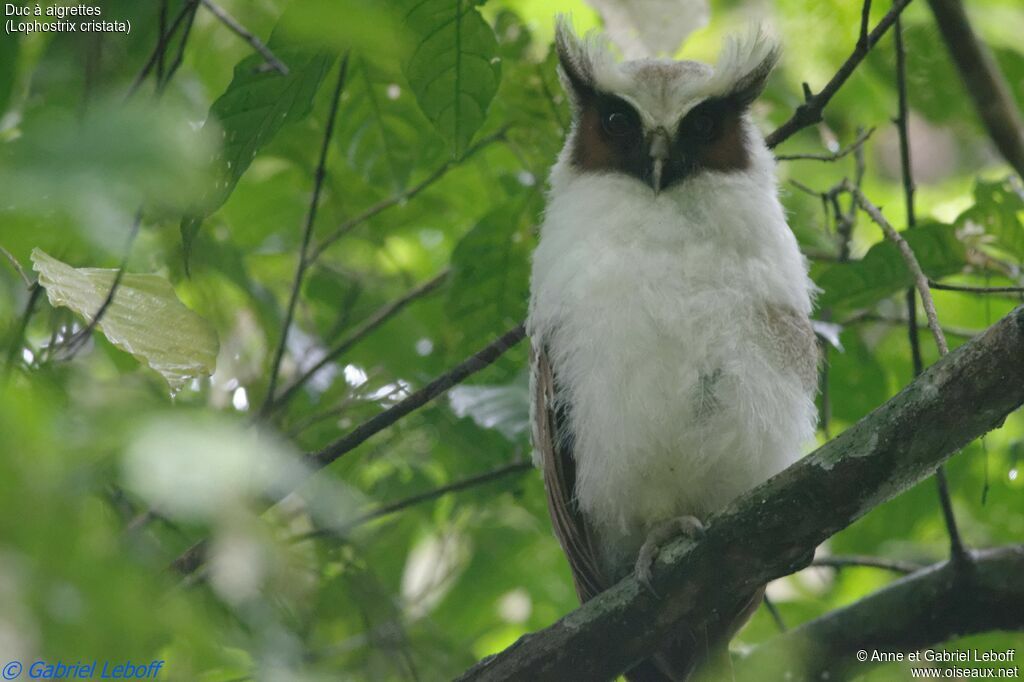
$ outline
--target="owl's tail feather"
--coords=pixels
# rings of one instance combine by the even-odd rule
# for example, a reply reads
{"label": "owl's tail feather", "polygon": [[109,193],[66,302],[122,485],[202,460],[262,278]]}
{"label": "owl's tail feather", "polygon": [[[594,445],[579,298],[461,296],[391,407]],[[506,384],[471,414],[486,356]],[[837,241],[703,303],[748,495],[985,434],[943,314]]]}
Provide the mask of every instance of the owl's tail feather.
{"label": "owl's tail feather", "polygon": [[736,607],[724,613],[701,633],[695,633],[686,628],[686,634],[663,646],[654,656],[639,663],[625,673],[625,678],[630,682],[684,682],[695,678],[705,681],[717,680],[725,673],[724,679],[728,679],[728,643],[759,607],[764,594],[764,586],[752,594],[738,601]]}

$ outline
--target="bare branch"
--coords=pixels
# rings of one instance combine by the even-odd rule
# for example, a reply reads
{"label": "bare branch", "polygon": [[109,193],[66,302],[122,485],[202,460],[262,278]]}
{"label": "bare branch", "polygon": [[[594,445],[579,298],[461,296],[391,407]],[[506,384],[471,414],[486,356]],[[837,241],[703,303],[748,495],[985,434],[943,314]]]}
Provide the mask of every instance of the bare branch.
{"label": "bare branch", "polygon": [[988,49],[973,31],[961,0],[928,0],[941,33],[982,122],[997,149],[1022,178],[1024,178],[1024,125],[1006,80]]}
{"label": "bare branch", "polygon": [[525,338],[525,325],[520,324],[508,331],[499,338],[446,373],[438,377],[422,388],[395,405],[356,427],[348,434],[315,454],[311,454],[309,458],[315,468],[321,468],[333,462],[371,437],[432,400],[494,362],[509,349],[517,344]]}
{"label": "bare branch", "polygon": [[332,97],[324,134],[322,138],[318,164],[315,172],[314,185],[306,218],[298,261],[286,311],[279,342],[274,355],[270,370],[268,387],[261,410],[261,414],[273,403],[278,375],[303,280],[309,261],[307,255],[313,232],[320,197],[326,173],[326,164],[337,111],[347,75],[348,55],[346,54],[339,68],[338,77]]}
{"label": "bare branch", "polygon": [[[185,2],[165,32],[161,33],[154,49],[146,63],[134,79],[127,92],[126,99],[132,97],[156,65],[162,61],[171,37],[177,30],[186,17],[193,14],[200,0],[190,0]],[[172,66],[168,73],[175,71],[177,66]],[[186,36],[192,21],[186,27]]]}
{"label": "bare branch", "polygon": [[776,161],[813,160],[825,162],[834,162],[854,152],[866,142],[871,136],[876,128],[871,128],[860,131],[854,141],[847,146],[834,153],[822,154],[805,153],[801,154],[779,155],[775,156]]}
{"label": "bare branch", "polygon": [[[895,29],[896,70],[898,98],[898,115],[895,121],[899,135],[902,178],[908,229],[916,228],[916,216],[914,204],[915,185],[912,173],[908,121],[909,113],[906,74],[906,52],[904,47],[901,20],[897,17]],[[940,504],[951,545],[951,553],[954,559],[962,560],[967,557],[957,524],[944,468],[940,466],[936,471],[936,481]],[[906,293],[908,325],[908,339],[911,349],[915,377],[923,371],[923,364],[916,320],[916,302],[912,286]],[[942,334],[933,305],[928,319],[930,324],[934,321],[933,333],[937,330]],[[944,337],[936,336],[936,341],[943,355]],[[922,301],[928,314],[929,303],[922,292]],[[930,298],[927,279],[924,284]],[[905,251],[910,252],[908,244]]]}
{"label": "bare branch", "polygon": [[926,648],[963,635],[998,630],[1024,630],[1024,584],[1019,577],[1024,571],[1024,546],[1018,545],[969,553],[972,571],[964,573],[954,561],[936,564],[919,570],[846,607],[829,613],[768,641],[734,660],[735,679],[739,681],[783,679],[802,680],[842,679],[852,674],[867,675],[869,663],[862,663],[854,657],[860,651],[908,652]]}
{"label": "bare branch", "polygon": [[922,569],[921,565],[908,562],[871,556],[825,556],[817,557],[812,561],[811,566],[839,569],[849,567],[867,567],[881,569],[903,574],[908,574]]}
{"label": "bare branch", "polygon": [[996,294],[1009,293],[1024,294],[1024,287],[1018,286],[1007,286],[983,287],[940,283],[929,279],[928,284],[932,289],[962,292],[980,294]]}
{"label": "bare branch", "polygon": [[345,536],[355,527],[414,506],[437,499],[446,495],[486,484],[513,474],[521,473],[531,470],[534,466],[529,462],[515,462],[466,478],[384,505],[349,522],[338,528],[321,528],[298,536],[293,539],[298,541],[331,535]]}
{"label": "bare branch", "polygon": [[210,0],[201,0],[202,4],[220,21],[233,32],[244,40],[265,59],[268,64],[282,75],[287,76],[289,72],[288,67],[257,37],[223,9]]}
{"label": "bare branch", "polygon": [[[323,468],[357,447],[370,438],[426,404],[459,383],[493,363],[507,351],[525,338],[525,327],[520,323],[493,342],[403,400],[359,425],[343,437],[318,452],[307,454],[306,461],[313,471]],[[206,544],[205,538],[192,545],[172,562],[172,567],[181,573],[190,574],[203,564]]]}
{"label": "bare branch", "polygon": [[[655,566],[653,583],[661,598],[655,598],[632,575],[549,627],[527,635],[502,652],[481,662],[463,675],[462,680],[528,680],[610,679],[655,651],[667,638],[684,636],[679,624],[699,633],[719,613],[728,613],[737,595],[808,564],[816,546],[872,509],[929,477],[936,466],[966,444],[998,425],[1024,402],[1024,307],[1019,307],[985,333],[942,358],[896,396],[824,446],[734,502],[711,519],[700,542],[681,539],[664,548]],[[1020,572],[1009,572],[1012,594],[1021,594]],[[997,613],[1013,613],[1014,604],[998,607]],[[973,592],[961,591],[963,598],[973,599]],[[899,630],[909,637],[920,630]],[[988,624],[1000,625],[994,613]],[[1024,613],[1024,608],[1017,608],[1018,622]],[[903,644],[894,638],[889,647]]]}
{"label": "bare branch", "polygon": [[380,308],[329,351],[316,363],[294,381],[277,397],[265,402],[261,412],[263,416],[270,414],[288,402],[300,388],[308,382],[318,371],[341,356],[403,309],[407,305],[437,289],[446,279],[450,271],[447,267],[441,273]]}
{"label": "bare branch", "polygon": [[879,208],[870,202],[859,189],[849,186],[849,190],[855,198],[858,204],[879,227],[881,227],[887,238],[895,243],[903,259],[913,276],[918,293],[922,300],[929,326],[941,357],[949,352],[945,337],[940,327],[928,284],[928,280],[908,243],[891,225],[882,214]]}
{"label": "bare branch", "polygon": [[816,94],[810,94],[809,88],[805,88],[805,101],[797,108],[792,117],[765,138],[769,148],[773,148],[803,128],[821,121],[824,108],[878,41],[894,23],[896,18],[912,0],[895,0],[892,7],[867,36],[859,39],[852,53],[822,90]]}
{"label": "bare branch", "polygon": [[35,285],[27,275],[19,261],[14,257],[12,253],[2,246],[0,246],[0,252],[10,263],[25,284],[28,289]]}

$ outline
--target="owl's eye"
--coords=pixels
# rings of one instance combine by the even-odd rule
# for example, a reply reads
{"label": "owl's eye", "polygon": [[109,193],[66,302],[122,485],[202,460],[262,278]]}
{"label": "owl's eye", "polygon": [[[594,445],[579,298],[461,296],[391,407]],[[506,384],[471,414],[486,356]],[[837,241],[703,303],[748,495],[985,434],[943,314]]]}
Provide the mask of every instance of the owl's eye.
{"label": "owl's eye", "polygon": [[692,133],[696,136],[702,138],[706,138],[710,137],[714,130],[714,122],[712,118],[705,114],[700,114],[693,119],[690,126]]}
{"label": "owl's eye", "polygon": [[620,111],[613,111],[602,116],[602,124],[606,132],[613,136],[620,137],[626,136],[632,132],[632,122],[631,118],[627,113]]}

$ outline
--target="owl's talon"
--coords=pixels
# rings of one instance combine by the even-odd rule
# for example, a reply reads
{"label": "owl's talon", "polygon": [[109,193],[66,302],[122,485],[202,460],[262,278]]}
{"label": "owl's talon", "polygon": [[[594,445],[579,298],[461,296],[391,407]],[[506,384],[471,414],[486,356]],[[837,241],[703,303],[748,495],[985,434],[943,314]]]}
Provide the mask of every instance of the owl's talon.
{"label": "owl's talon", "polygon": [[686,515],[672,518],[655,525],[650,531],[646,540],[640,549],[634,569],[634,574],[639,583],[655,598],[660,599],[660,595],[653,586],[653,564],[659,553],[662,545],[671,539],[680,536],[695,540],[701,537],[705,531],[705,525],[695,516]]}

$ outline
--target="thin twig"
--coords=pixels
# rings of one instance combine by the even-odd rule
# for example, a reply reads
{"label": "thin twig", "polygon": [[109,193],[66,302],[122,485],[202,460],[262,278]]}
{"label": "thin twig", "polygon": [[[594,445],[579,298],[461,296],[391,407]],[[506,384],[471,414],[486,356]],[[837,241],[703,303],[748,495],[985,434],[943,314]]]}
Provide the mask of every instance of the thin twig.
{"label": "thin twig", "polygon": [[[306,461],[313,471],[322,469],[357,447],[374,435],[385,429],[479,371],[491,365],[507,351],[525,338],[525,328],[523,324],[519,324],[448,372],[436,378],[421,389],[389,408],[362,423],[347,434],[318,452],[307,454]],[[191,574],[202,565],[208,540],[202,539],[188,548],[172,562],[172,569],[184,574]]]}
{"label": "thin twig", "polygon": [[476,153],[494,142],[504,140],[508,129],[504,128],[495,133],[483,138],[466,150],[462,157],[457,160],[448,160],[442,164],[421,181],[412,187],[385,199],[371,206],[356,216],[345,221],[316,245],[312,250],[309,258],[310,262],[317,260],[325,249],[342,237],[363,223],[389,208],[408,201],[439,180],[450,170],[468,159]]}
{"label": "thin twig", "polygon": [[895,243],[903,259],[914,278],[915,286],[922,300],[929,326],[941,356],[948,354],[948,346],[944,335],[939,325],[932,297],[928,285],[928,280],[908,243],[892,226],[882,214],[879,208],[869,201],[859,189],[849,186],[849,190],[855,198],[858,204],[883,231],[888,239]]}
{"label": "thin twig", "polygon": [[25,284],[28,289],[35,285],[28,276],[18,260],[14,257],[12,253],[2,246],[0,246],[0,252],[11,264]]}
{"label": "thin twig", "polygon": [[[895,41],[898,102],[898,115],[895,121],[899,135],[902,177],[908,230],[916,228],[916,215],[914,201],[916,187],[913,179],[910,149],[908,117],[909,113],[906,74],[906,58],[901,21],[898,16],[895,25]],[[940,465],[935,474],[940,504],[951,545],[951,554],[954,560],[964,560],[969,556],[963,547],[949,491],[948,483],[944,467]],[[916,302],[913,286],[906,291],[908,327],[908,338],[911,349],[915,379],[924,370],[916,321]],[[921,296],[934,335],[941,354],[948,352],[948,347],[944,348],[945,338],[939,325],[930,294],[929,281],[925,278]],[[907,253],[913,254],[904,240],[900,248]],[[928,302],[924,292],[928,292]]]}
{"label": "thin twig", "polygon": [[439,376],[424,387],[390,408],[362,423],[346,435],[315,454],[310,455],[309,459],[316,468],[321,468],[335,461],[380,431],[390,426],[403,417],[421,407],[459,383],[493,363],[507,351],[525,338],[525,329],[522,323],[508,331],[496,340],[443,375]]}
{"label": "thin twig", "polygon": [[940,283],[929,279],[929,286],[933,289],[981,294],[996,294],[1011,293],[1024,294],[1024,287],[1018,286],[1006,286],[984,287]]}
{"label": "thin twig", "polygon": [[166,31],[159,36],[157,44],[147,61],[128,89],[126,99],[131,97],[138,89],[152,70],[163,57],[171,37],[177,30],[180,24],[190,12],[194,12],[199,0],[188,0],[183,5]]}
{"label": "thin twig", "polygon": [[510,475],[527,471],[533,468],[531,462],[515,462],[510,464],[417,494],[380,507],[372,511],[362,515],[338,528],[321,528],[296,536],[293,540],[298,541],[331,535],[344,537],[355,527],[414,506],[437,499],[448,494],[479,486]]}
{"label": "thin twig", "polygon": [[21,349],[26,330],[34,310],[35,305],[44,289],[38,285],[30,288],[28,299],[16,330],[12,337],[6,360],[5,370],[5,374],[9,375],[14,366],[14,362],[18,356]]}
{"label": "thin twig", "polygon": [[788,629],[783,619],[781,614],[772,600],[768,596],[767,594],[764,594],[762,601],[771,616],[775,622],[780,632],[786,632]]}
{"label": "thin twig", "polygon": [[223,9],[210,0],[201,0],[202,4],[227,27],[233,32],[244,40],[265,59],[267,63],[282,75],[286,77],[289,73],[288,67],[257,37]]}
{"label": "thin twig", "polygon": [[321,145],[319,159],[314,178],[314,185],[306,218],[298,261],[279,340],[271,365],[268,388],[260,412],[265,413],[269,405],[273,404],[278,376],[288,337],[303,280],[309,261],[307,254],[313,233],[319,201],[326,173],[326,164],[335,120],[347,74],[348,58],[347,53],[340,66],[338,77],[332,97],[331,104]]}
{"label": "thin twig", "polygon": [[360,341],[381,326],[410,303],[438,288],[449,275],[450,270],[446,267],[442,272],[380,308],[329,351],[317,362],[294,381],[276,397],[265,402],[261,412],[263,416],[267,416],[287,403],[301,387],[307,383],[318,371],[348,351]]}
{"label": "thin twig", "polygon": [[815,558],[810,565],[817,567],[827,567],[837,569],[849,567],[867,567],[881,569],[903,574],[911,574],[924,567],[914,563],[871,556],[857,555],[851,556],[825,556]]}
{"label": "thin twig", "polygon": [[141,207],[135,214],[126,242],[122,259],[110,288],[100,307],[93,315],[84,328],[69,337],[63,344],[66,353],[63,359],[68,360],[72,359],[99,324],[112,303],[116,293],[124,276],[134,243],[140,229],[142,218],[142,212]]}
{"label": "thin twig", "polygon": [[769,148],[773,148],[790,137],[801,129],[821,121],[824,108],[878,41],[894,23],[896,18],[912,0],[895,0],[892,7],[865,39],[859,38],[854,50],[832,78],[821,91],[815,94],[811,93],[808,88],[805,92],[805,101],[797,108],[792,117],[767,136],[766,141]]}
{"label": "thin twig", "polygon": [[846,156],[855,151],[865,143],[871,136],[876,128],[873,127],[866,130],[860,131],[854,141],[844,148],[834,153],[822,154],[805,153],[785,155],[775,155],[776,161],[812,160],[827,162],[834,162]]}

